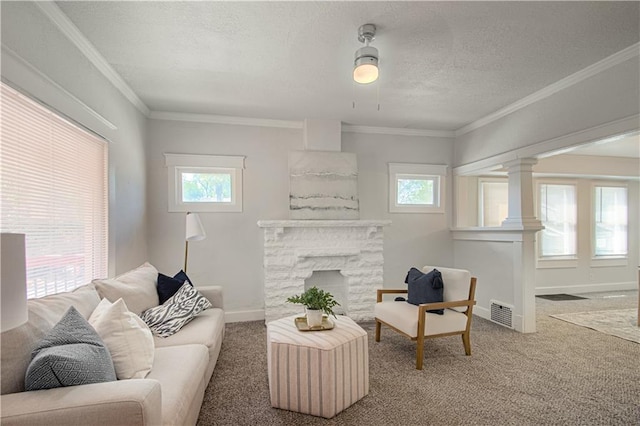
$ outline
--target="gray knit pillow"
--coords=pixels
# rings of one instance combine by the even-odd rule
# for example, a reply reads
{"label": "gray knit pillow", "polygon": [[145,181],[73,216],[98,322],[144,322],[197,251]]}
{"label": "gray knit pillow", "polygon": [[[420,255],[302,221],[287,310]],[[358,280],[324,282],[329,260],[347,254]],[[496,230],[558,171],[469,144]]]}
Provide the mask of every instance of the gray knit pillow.
{"label": "gray knit pillow", "polygon": [[28,391],[111,381],[116,381],[116,376],[110,353],[97,333],[80,313],[75,309],[72,305],[59,322],[45,335],[32,352],[32,359],[27,369],[24,388]]}
{"label": "gray knit pillow", "polygon": [[168,337],[174,334],[201,312],[212,307],[211,303],[189,283],[185,282],[177,292],[163,304],[149,309],[144,312],[141,317],[157,337]]}

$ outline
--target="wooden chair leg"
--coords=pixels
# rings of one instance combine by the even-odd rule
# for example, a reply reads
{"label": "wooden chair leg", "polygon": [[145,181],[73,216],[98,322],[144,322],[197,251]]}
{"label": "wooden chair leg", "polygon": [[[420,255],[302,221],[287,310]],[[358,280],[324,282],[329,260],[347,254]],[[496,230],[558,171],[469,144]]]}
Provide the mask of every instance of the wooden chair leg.
{"label": "wooden chair leg", "polygon": [[423,369],[424,347],[424,336],[419,335],[417,338],[416,362],[416,368],[417,370],[421,370]]}
{"label": "wooden chair leg", "polygon": [[465,350],[466,355],[469,356],[471,355],[470,336],[470,332],[466,332],[462,334],[462,339]]}
{"label": "wooden chair leg", "polygon": [[381,329],[381,324],[377,319],[376,322],[375,339],[376,343],[380,341]]}

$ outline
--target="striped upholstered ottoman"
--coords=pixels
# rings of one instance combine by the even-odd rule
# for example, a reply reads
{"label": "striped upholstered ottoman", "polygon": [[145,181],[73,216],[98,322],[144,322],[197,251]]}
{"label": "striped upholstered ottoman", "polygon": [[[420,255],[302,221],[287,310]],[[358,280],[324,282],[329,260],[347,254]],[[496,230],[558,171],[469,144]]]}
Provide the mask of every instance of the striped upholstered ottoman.
{"label": "striped upholstered ottoman", "polygon": [[336,326],[331,330],[319,331],[299,331],[293,322],[296,315],[267,323],[268,373],[271,402],[273,407],[324,417],[331,418],[368,394],[369,390],[368,350],[367,333],[351,319],[345,316],[331,317]]}

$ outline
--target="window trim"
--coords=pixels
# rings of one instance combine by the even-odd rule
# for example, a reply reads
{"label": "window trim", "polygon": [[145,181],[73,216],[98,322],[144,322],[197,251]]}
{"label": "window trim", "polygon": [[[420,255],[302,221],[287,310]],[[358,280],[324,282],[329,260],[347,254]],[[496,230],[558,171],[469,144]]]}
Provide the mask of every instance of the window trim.
{"label": "window trim", "polygon": [[[627,182],[607,181],[598,180],[591,182],[590,191],[590,267],[597,267],[622,266],[627,266],[629,254],[629,190]],[[626,189],[627,195],[627,253],[618,255],[596,255],[595,250],[596,244],[595,240],[596,236],[595,227],[595,187],[622,187]]]}
{"label": "window trim", "polygon": [[[447,165],[437,165],[404,163],[388,163],[389,181],[389,213],[445,213],[445,183],[447,171]],[[423,178],[433,179],[436,184],[434,187],[434,204],[428,205],[397,204],[397,191],[398,179],[406,178],[411,176],[418,178]]]}
{"label": "window trim", "polygon": [[[246,157],[242,156],[226,156],[165,153],[165,165],[168,169],[168,212],[243,212],[243,171],[245,167],[244,161]],[[212,173],[229,172],[231,176],[231,202],[182,202],[181,173],[195,173]]]}

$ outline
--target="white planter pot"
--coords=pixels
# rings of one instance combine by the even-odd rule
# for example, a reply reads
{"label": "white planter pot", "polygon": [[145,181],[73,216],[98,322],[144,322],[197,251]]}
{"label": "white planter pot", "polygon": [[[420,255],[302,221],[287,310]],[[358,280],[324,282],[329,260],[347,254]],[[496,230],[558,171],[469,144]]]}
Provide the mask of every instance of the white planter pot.
{"label": "white planter pot", "polygon": [[321,310],[314,310],[306,308],[306,311],[307,323],[309,327],[316,327],[321,325],[322,323],[323,311]]}

